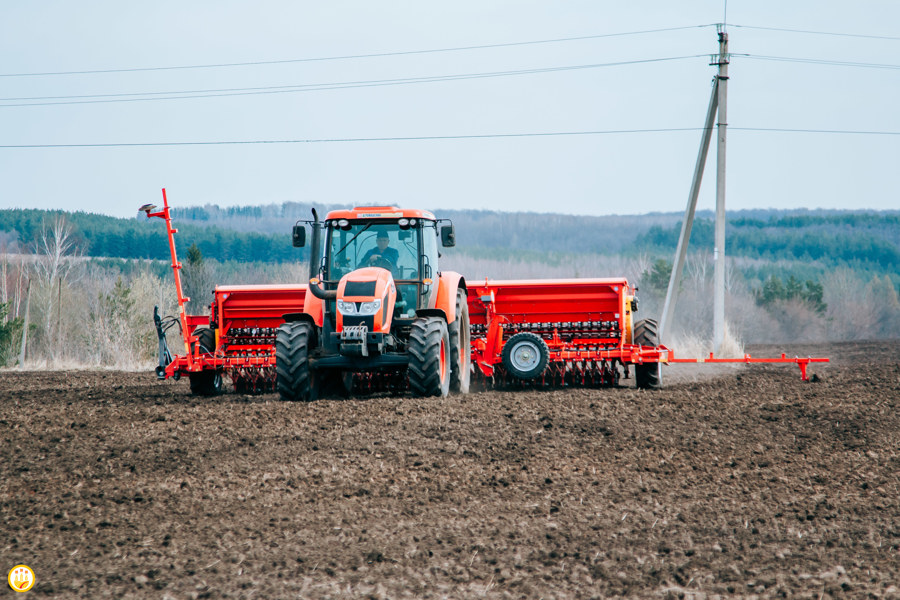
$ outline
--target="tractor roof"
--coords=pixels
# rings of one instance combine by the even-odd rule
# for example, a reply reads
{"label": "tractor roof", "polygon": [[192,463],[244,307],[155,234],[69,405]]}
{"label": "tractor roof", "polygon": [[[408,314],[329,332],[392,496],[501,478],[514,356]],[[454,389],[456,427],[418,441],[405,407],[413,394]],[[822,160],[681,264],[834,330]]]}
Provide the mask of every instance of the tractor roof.
{"label": "tractor roof", "polygon": [[366,206],[364,207],[356,207],[351,210],[338,210],[329,212],[326,217],[327,220],[340,219],[346,219],[350,220],[359,219],[383,219],[406,218],[418,218],[422,219],[435,220],[435,216],[431,212],[418,209],[408,209],[391,206]]}

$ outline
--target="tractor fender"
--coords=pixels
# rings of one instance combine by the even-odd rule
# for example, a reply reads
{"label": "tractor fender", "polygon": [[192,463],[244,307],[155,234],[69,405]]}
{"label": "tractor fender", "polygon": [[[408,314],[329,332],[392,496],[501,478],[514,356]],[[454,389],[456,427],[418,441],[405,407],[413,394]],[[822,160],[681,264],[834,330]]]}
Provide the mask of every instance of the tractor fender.
{"label": "tractor fender", "polygon": [[305,313],[289,313],[282,315],[283,318],[286,323],[297,322],[306,322],[314,326],[316,325],[313,316],[304,312]]}
{"label": "tractor fender", "polygon": [[441,309],[427,308],[416,310],[416,317],[438,317],[446,321],[447,319],[447,315],[445,311]]}
{"label": "tractor fender", "polygon": [[434,309],[442,312],[445,316],[448,324],[456,320],[456,299],[458,288],[466,289],[466,285],[464,277],[460,274],[455,272],[441,272],[439,277]]}
{"label": "tractor fender", "polygon": [[303,309],[304,320],[307,320],[319,328],[323,327],[324,319],[324,300],[317,297],[307,288]]}

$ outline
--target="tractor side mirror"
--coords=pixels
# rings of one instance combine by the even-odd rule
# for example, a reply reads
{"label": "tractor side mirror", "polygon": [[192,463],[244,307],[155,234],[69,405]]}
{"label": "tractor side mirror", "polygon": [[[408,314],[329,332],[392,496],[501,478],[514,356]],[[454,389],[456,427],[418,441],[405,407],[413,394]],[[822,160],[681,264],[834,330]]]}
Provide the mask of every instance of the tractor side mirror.
{"label": "tractor side mirror", "polygon": [[305,240],[306,234],[305,225],[298,224],[293,227],[292,238],[292,243],[293,247],[301,248],[305,246]]}
{"label": "tractor side mirror", "polygon": [[441,227],[441,241],[443,247],[455,247],[455,233],[454,228],[452,224]]}

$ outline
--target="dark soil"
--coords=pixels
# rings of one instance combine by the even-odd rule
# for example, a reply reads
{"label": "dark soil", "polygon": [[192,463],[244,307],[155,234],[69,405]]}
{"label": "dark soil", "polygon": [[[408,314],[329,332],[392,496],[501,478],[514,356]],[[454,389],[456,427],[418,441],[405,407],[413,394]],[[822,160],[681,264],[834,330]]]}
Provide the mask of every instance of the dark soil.
{"label": "dark soil", "polygon": [[[386,397],[293,404],[268,396],[225,395],[210,399],[190,397],[187,381],[157,382],[151,373],[85,372],[3,372],[0,376],[0,518],[0,569],[24,563],[36,570],[35,597],[88,598],[390,598],[791,597],[897,597],[900,578],[900,341],[789,348],[789,354],[831,356],[833,363],[809,367],[820,381],[803,384],[796,365],[754,365],[695,382],[672,383],[658,393],[623,389],[486,392],[444,399]],[[782,349],[750,348],[751,354],[763,356]]]}

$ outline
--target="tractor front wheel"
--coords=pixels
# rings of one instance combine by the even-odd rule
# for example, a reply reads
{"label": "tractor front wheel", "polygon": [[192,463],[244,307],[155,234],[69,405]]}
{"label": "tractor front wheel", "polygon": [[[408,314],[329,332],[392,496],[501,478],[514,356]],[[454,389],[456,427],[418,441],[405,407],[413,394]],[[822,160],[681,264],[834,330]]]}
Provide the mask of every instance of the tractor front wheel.
{"label": "tractor front wheel", "polygon": [[449,326],[449,332],[451,359],[450,390],[456,393],[467,394],[470,386],[471,372],[471,341],[470,336],[468,302],[465,289],[461,288],[457,291],[456,308],[456,318]]}
{"label": "tractor front wheel", "polygon": [[431,396],[447,396],[449,392],[452,367],[450,357],[450,345],[448,329],[445,321],[439,317],[423,317],[412,322],[408,346],[409,361],[408,374],[410,387],[414,395],[422,397]]}
{"label": "tractor front wheel", "polygon": [[312,326],[305,322],[296,321],[282,324],[277,330],[275,343],[276,355],[276,387],[282,399],[288,401],[313,401],[317,394],[317,387],[314,372],[310,369],[309,358],[310,345],[314,342],[314,332]]}
{"label": "tractor front wheel", "polygon": [[[658,361],[653,363],[639,364],[635,364],[635,381],[637,389],[646,389],[657,390],[662,388],[661,365]],[[658,327],[657,321],[650,319],[644,319],[637,322],[634,327],[634,344],[642,346],[650,346],[654,347],[659,346]]]}

